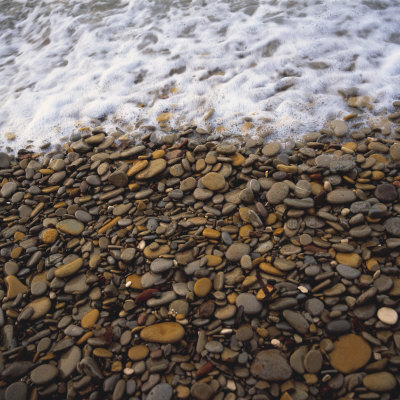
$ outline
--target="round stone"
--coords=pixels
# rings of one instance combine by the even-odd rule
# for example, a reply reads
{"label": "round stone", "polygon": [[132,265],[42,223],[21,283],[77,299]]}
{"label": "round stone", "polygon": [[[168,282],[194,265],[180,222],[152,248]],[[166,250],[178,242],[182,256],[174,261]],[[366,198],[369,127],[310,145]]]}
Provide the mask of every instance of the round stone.
{"label": "round stone", "polygon": [[16,192],[17,188],[17,183],[15,182],[6,182],[2,187],[0,191],[0,196],[4,198],[8,198],[10,197]]}
{"label": "round stone", "polygon": [[144,359],[148,356],[149,352],[149,350],[147,346],[145,345],[138,345],[130,348],[128,352],[128,357],[133,361],[139,361]]}
{"label": "round stone", "polygon": [[272,157],[278,154],[281,150],[281,143],[279,142],[272,142],[265,145],[262,150],[262,154],[268,157]]}
{"label": "round stone", "polygon": [[81,258],[76,258],[76,259],[70,262],[59,267],[54,271],[54,275],[58,278],[65,278],[70,276],[74,274],[80,269],[83,264],[83,259]]}
{"label": "round stone", "polygon": [[273,349],[269,350],[264,350],[259,352],[256,356],[251,366],[251,374],[257,378],[267,381],[284,381],[290,378],[292,374],[292,370],[284,354],[278,350]]}
{"label": "round stone", "polygon": [[349,334],[339,338],[334,344],[334,349],[329,355],[331,366],[341,372],[346,374],[354,372],[360,369],[367,364],[371,356],[371,347],[362,337],[354,334]]}
{"label": "round stone", "polygon": [[159,159],[151,160],[150,162],[147,166],[147,167],[142,170],[138,173],[137,173],[135,177],[140,180],[145,180],[153,178],[153,177],[158,175],[166,169],[167,165],[167,164],[166,160],[162,158],[157,158]]}
{"label": "round stone", "polygon": [[33,313],[30,318],[31,320],[35,320],[40,318],[43,316],[50,310],[51,306],[51,302],[49,298],[47,297],[42,297],[34,300],[27,305],[24,309],[31,308],[33,309]]}
{"label": "round stone", "polygon": [[306,311],[310,313],[313,316],[319,316],[323,311],[325,307],[324,308],[324,303],[320,300],[316,298],[311,298],[306,301],[305,306]]}
{"label": "round stone", "polygon": [[284,182],[275,182],[271,187],[267,193],[267,199],[270,204],[276,205],[282,203],[284,199],[288,196],[289,190],[289,186]]}
{"label": "round stone", "polygon": [[4,152],[0,152],[0,167],[1,169],[5,169],[9,168],[10,164],[9,154],[8,156],[8,154]]}
{"label": "round stone", "polygon": [[327,198],[328,203],[333,204],[343,204],[352,202],[356,200],[356,196],[354,192],[352,190],[346,189],[336,189],[328,193]]}
{"label": "round stone", "polygon": [[31,292],[33,296],[40,296],[46,293],[48,286],[46,282],[40,281],[36,281],[38,282],[34,282],[31,286]]}
{"label": "round stone", "polygon": [[351,267],[356,268],[360,267],[362,261],[361,256],[355,253],[337,253],[336,256],[336,261],[341,264]]}
{"label": "round stone", "polygon": [[5,400],[26,400],[28,395],[28,387],[26,383],[24,382],[15,382],[10,384],[7,388],[5,392]]}
{"label": "round stone", "polygon": [[166,322],[145,327],[140,333],[140,336],[142,340],[150,342],[163,343],[174,343],[180,341],[184,336],[185,332],[183,326],[175,322]]}
{"label": "round stone", "polygon": [[400,161],[400,143],[393,143],[390,147],[389,152],[390,156],[393,161],[398,162]]}
{"label": "round stone", "polygon": [[122,171],[116,171],[109,175],[108,180],[112,185],[119,187],[125,187],[128,183],[128,176]]}
{"label": "round stone", "polygon": [[30,376],[30,377],[32,381],[35,385],[42,385],[51,382],[58,374],[59,373],[58,368],[50,364],[44,364],[37,367],[33,370],[31,371]]}
{"label": "round stone", "polygon": [[64,379],[70,376],[73,372],[81,359],[81,349],[77,346],[72,346],[67,352],[63,353],[58,362],[58,367],[61,379]]}
{"label": "round stone", "polygon": [[85,329],[91,329],[97,321],[99,317],[99,311],[96,309],[92,309],[85,313],[81,320],[81,327]]}
{"label": "round stone", "polygon": [[222,353],[224,349],[224,346],[219,342],[214,340],[206,343],[205,347],[208,352],[213,353]]}
{"label": "round stone", "polygon": [[377,316],[381,322],[382,322],[388,325],[394,325],[397,323],[398,319],[398,313],[394,309],[387,307],[381,307],[377,312]]}
{"label": "round stone", "polygon": [[390,372],[382,371],[383,372],[378,372],[368,375],[363,378],[363,383],[366,388],[374,392],[388,392],[393,390],[397,386],[397,382],[395,377]]}
{"label": "round stone", "polygon": [[196,296],[201,297],[206,297],[209,293],[211,291],[212,285],[212,281],[208,278],[204,277],[197,280],[194,285],[194,292]]}
{"label": "round stone", "polygon": [[231,245],[230,246],[226,252],[226,257],[229,261],[238,262],[239,262],[242,256],[244,255],[248,255],[250,252],[250,246],[244,243],[235,243]]}
{"label": "round stone", "polygon": [[42,238],[43,243],[49,244],[53,244],[57,239],[58,237],[58,233],[57,229],[54,229],[50,228],[43,231]]}
{"label": "round stone", "polygon": [[307,321],[300,312],[291,310],[284,310],[283,312],[283,316],[289,324],[291,326],[298,332],[301,334],[304,334],[308,333],[309,329],[309,324]]}
{"label": "round stone", "polygon": [[240,293],[236,298],[236,306],[238,307],[243,306],[243,310],[245,314],[252,315],[259,313],[262,309],[262,303],[257,300],[255,295],[254,295],[250,293]]}
{"label": "round stone", "polygon": [[396,200],[397,198],[397,192],[396,187],[392,184],[388,183],[385,183],[378,185],[374,193],[376,198],[383,202],[392,202]]}
{"label": "round stone", "polygon": [[170,270],[173,267],[174,263],[172,259],[156,258],[158,259],[153,260],[150,265],[150,270],[154,273],[158,274],[163,273]]}
{"label": "round stone", "polygon": [[350,280],[356,279],[361,275],[361,271],[356,268],[341,264],[338,264],[336,267],[337,272],[343,277]]}
{"label": "round stone", "polygon": [[211,386],[206,383],[198,382],[197,382],[192,385],[191,390],[190,392],[193,398],[197,400],[210,400],[214,397],[214,392]]}
{"label": "round stone", "polygon": [[225,306],[217,309],[214,314],[216,319],[223,320],[225,320],[233,318],[236,313],[236,311],[237,309],[235,305],[229,304]]}
{"label": "round stone", "polygon": [[83,223],[77,220],[73,219],[69,219],[59,222],[56,226],[56,228],[60,231],[71,235],[76,236],[80,235],[83,231],[84,227]]}
{"label": "round stone", "polygon": [[225,186],[225,178],[221,174],[214,172],[209,172],[202,178],[201,182],[205,188],[211,190],[211,191],[215,191],[223,189]]}
{"label": "round stone", "polygon": [[328,332],[333,335],[340,335],[349,332],[351,329],[351,325],[349,321],[345,320],[333,320],[328,323],[326,327],[327,332]]}
{"label": "round stone", "polygon": [[146,397],[146,400],[168,400],[172,399],[173,394],[173,390],[171,386],[167,383],[159,383],[152,388]]}
{"label": "round stone", "polygon": [[394,218],[390,218],[385,221],[384,226],[387,232],[392,235],[395,236],[400,237],[400,217],[392,217]]}
{"label": "round stone", "polygon": [[323,363],[323,358],[321,352],[318,350],[311,350],[305,355],[304,360],[304,364],[305,370],[309,373],[317,373],[321,370]]}

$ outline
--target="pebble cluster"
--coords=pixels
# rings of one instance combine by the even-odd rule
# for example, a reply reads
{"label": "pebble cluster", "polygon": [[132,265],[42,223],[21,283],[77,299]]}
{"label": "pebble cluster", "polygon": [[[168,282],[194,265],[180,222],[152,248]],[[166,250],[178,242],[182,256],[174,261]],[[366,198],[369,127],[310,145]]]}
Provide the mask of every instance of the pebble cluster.
{"label": "pebble cluster", "polygon": [[163,400],[175,399],[220,400],[393,399],[399,391],[400,337],[398,317],[400,292],[400,130],[394,117],[391,137],[380,127],[349,129],[346,121],[336,121],[323,131],[308,134],[290,145],[253,139],[225,143],[195,127],[161,137],[150,131],[139,143],[124,142],[98,128],[43,156],[22,150],[16,158],[0,153],[0,333],[0,397],[6,400],[62,399]]}

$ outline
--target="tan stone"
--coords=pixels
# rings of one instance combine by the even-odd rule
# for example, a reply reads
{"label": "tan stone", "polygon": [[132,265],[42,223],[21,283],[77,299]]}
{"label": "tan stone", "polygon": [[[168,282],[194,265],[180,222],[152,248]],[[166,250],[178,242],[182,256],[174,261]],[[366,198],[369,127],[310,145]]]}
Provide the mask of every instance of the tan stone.
{"label": "tan stone", "polygon": [[49,244],[53,244],[57,239],[58,237],[58,233],[57,229],[55,229],[49,228],[44,231],[42,235],[42,239],[43,243]]}
{"label": "tan stone", "polygon": [[130,274],[126,279],[126,283],[131,282],[130,286],[132,289],[141,290],[143,289],[143,287],[141,283],[141,276],[140,276],[136,274]]}
{"label": "tan stone", "polygon": [[111,358],[113,354],[112,352],[104,348],[95,348],[93,351],[93,355],[100,358]]}
{"label": "tan stone", "polygon": [[205,228],[201,234],[207,238],[212,239],[217,239],[221,236],[221,232],[218,231],[210,228]]}
{"label": "tan stone", "polygon": [[42,317],[43,316],[50,310],[51,306],[51,302],[49,298],[47,297],[42,297],[34,300],[25,307],[25,309],[29,307],[31,307],[34,311],[31,317],[30,318],[31,320],[35,320]]}
{"label": "tan stone", "polygon": [[202,178],[201,182],[205,188],[206,188],[210,190],[215,191],[223,189],[225,186],[225,179],[221,174],[214,172],[209,172]]}
{"label": "tan stone", "polygon": [[371,356],[371,347],[362,337],[354,334],[349,334],[340,337],[334,344],[334,350],[329,354],[330,362],[332,367],[343,373],[349,373],[357,371],[367,364]]}
{"label": "tan stone", "polygon": [[131,167],[127,172],[127,176],[129,177],[134,175],[146,168],[149,163],[149,161],[147,160],[135,160]]}
{"label": "tan stone", "polygon": [[218,256],[214,255],[208,255],[204,256],[207,258],[207,266],[210,267],[215,267],[222,263],[222,258]]}
{"label": "tan stone", "polygon": [[283,276],[284,274],[284,273],[269,263],[260,263],[259,268],[264,272],[270,274],[279,276]]}
{"label": "tan stone", "polygon": [[352,267],[358,268],[361,264],[362,259],[361,258],[358,254],[354,253],[337,253],[336,256],[336,260],[338,263],[346,265]]}
{"label": "tan stone", "polygon": [[167,245],[162,245],[155,249],[154,250],[149,246],[145,247],[145,248],[143,251],[144,256],[149,259],[154,259],[159,257],[162,255],[168,254],[170,250],[170,247]]}
{"label": "tan stone", "polygon": [[232,159],[232,165],[236,167],[242,165],[245,160],[245,158],[242,154],[238,153],[235,154],[229,157]]}
{"label": "tan stone", "polygon": [[204,277],[197,280],[194,285],[194,292],[196,296],[200,297],[204,297],[208,295],[211,290],[212,286],[212,281],[208,278]]}
{"label": "tan stone", "polygon": [[7,298],[12,299],[16,298],[19,293],[26,294],[28,291],[28,287],[21,282],[16,276],[12,275],[9,276],[8,276],[4,279],[7,289]]}
{"label": "tan stone", "polygon": [[157,158],[159,159],[151,160],[147,167],[138,173],[135,177],[140,180],[142,179],[146,180],[158,175],[166,169],[167,165],[167,164],[166,160],[162,158]]}
{"label": "tan stone", "polygon": [[179,323],[173,322],[165,322],[157,324],[148,326],[141,330],[140,335],[141,339],[145,341],[151,342],[162,343],[174,343],[180,341],[184,337],[185,331],[183,327]]}
{"label": "tan stone", "polygon": [[90,310],[82,317],[81,322],[81,327],[85,329],[89,329],[93,327],[97,321],[99,317],[99,312],[97,309],[94,309]]}
{"label": "tan stone", "polygon": [[56,228],[60,231],[71,235],[76,236],[80,235],[83,231],[84,227],[83,223],[77,220],[73,219],[67,219],[60,222],[56,225]]}
{"label": "tan stone", "polygon": [[83,260],[82,258],[78,258],[74,260],[57,268],[54,273],[57,278],[64,278],[70,276],[74,274],[80,269],[83,264]]}
{"label": "tan stone", "polygon": [[147,346],[145,345],[138,345],[130,348],[128,352],[128,357],[133,361],[139,361],[144,359],[148,356],[149,352],[149,350]]}

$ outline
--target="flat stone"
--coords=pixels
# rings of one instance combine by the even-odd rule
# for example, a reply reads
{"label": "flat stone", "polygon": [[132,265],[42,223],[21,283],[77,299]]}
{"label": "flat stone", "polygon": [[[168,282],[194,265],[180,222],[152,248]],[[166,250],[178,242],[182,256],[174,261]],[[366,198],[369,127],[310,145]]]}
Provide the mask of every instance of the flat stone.
{"label": "flat stone", "polygon": [[320,300],[316,298],[311,298],[306,301],[305,306],[306,311],[310,313],[313,316],[318,316],[323,312],[325,308],[324,303]]}
{"label": "flat stone", "polygon": [[321,352],[318,350],[311,350],[305,355],[304,360],[304,364],[305,370],[309,373],[317,373],[321,370],[323,363],[323,358]]}
{"label": "flat stone", "polygon": [[372,354],[370,345],[361,336],[353,334],[349,334],[341,337],[334,343],[334,349],[329,355],[331,366],[341,372],[346,374],[354,372],[365,366],[368,362]]}
{"label": "flat stone", "polygon": [[180,324],[173,322],[166,322],[145,327],[140,333],[140,336],[142,340],[150,342],[163,343],[174,343],[180,341],[183,337],[185,333],[184,328]]}
{"label": "flat stone", "polygon": [[379,200],[383,202],[392,202],[396,200],[398,196],[396,188],[393,184],[389,183],[382,183],[376,187],[375,192],[374,191],[375,197]]}
{"label": "flat stone", "polygon": [[138,361],[143,360],[148,356],[149,352],[149,348],[145,345],[138,345],[131,347],[128,352],[128,356],[130,360],[134,361]]}
{"label": "flat stone", "polygon": [[327,332],[328,332],[333,335],[340,335],[349,332],[351,329],[351,325],[349,321],[345,320],[333,320],[328,323],[326,327]]}
{"label": "flat stone", "polygon": [[99,311],[96,309],[92,309],[85,313],[81,320],[81,327],[85,329],[91,329],[97,321],[99,317]]}
{"label": "flat stone", "polygon": [[352,237],[360,239],[361,238],[365,238],[369,237],[372,231],[372,229],[367,225],[361,225],[350,229],[349,233]]}
{"label": "flat stone", "polygon": [[0,196],[4,198],[8,198],[10,197],[16,192],[17,188],[18,187],[16,182],[11,181],[6,183],[2,186],[2,187],[0,191]]}
{"label": "flat stone", "polygon": [[59,373],[58,369],[54,366],[50,364],[42,364],[31,371],[30,376],[31,379],[33,384],[38,385],[42,385],[50,382],[57,377],[58,373]]}
{"label": "flat stone", "polygon": [[154,273],[158,274],[163,273],[170,270],[173,267],[174,263],[172,259],[158,258],[154,260],[153,260],[150,265],[150,270]]}
{"label": "flat stone", "polygon": [[276,205],[282,203],[284,199],[288,196],[289,190],[289,186],[284,182],[275,182],[271,187],[267,193],[267,199],[270,204]]}
{"label": "flat stone", "polygon": [[374,286],[377,288],[378,292],[383,293],[389,291],[393,286],[393,282],[392,278],[386,275],[381,275],[376,279],[374,281]]}
{"label": "flat stone", "polygon": [[390,147],[389,151],[390,157],[392,160],[396,162],[400,162],[400,143],[393,143]]}
{"label": "flat stone", "polygon": [[398,319],[398,315],[397,311],[391,308],[387,307],[381,307],[377,312],[377,316],[381,322],[382,322],[388,325],[394,325],[397,323]]}
{"label": "flat stone", "polygon": [[53,244],[57,239],[58,237],[58,233],[57,229],[50,228],[43,231],[42,238],[43,243],[49,244]]}
{"label": "flat stone", "polygon": [[206,297],[210,292],[212,288],[212,283],[211,279],[205,277],[197,280],[194,285],[194,291],[195,295],[202,298],[202,297]]}
{"label": "flat stone", "polygon": [[251,374],[257,378],[267,381],[284,381],[288,379],[292,376],[292,370],[284,354],[278,350],[273,349],[269,350],[264,350],[259,352],[256,356],[250,368]]}
{"label": "flat stone", "polygon": [[85,274],[80,274],[73,277],[73,278],[68,281],[64,287],[64,292],[68,294],[80,295],[86,293],[89,289],[90,288],[87,284],[86,282],[86,278]]}
{"label": "flat stone", "polygon": [[271,302],[269,306],[270,310],[275,311],[291,308],[297,305],[298,303],[297,299],[293,297],[282,297]]}
{"label": "flat stone", "polygon": [[333,204],[344,204],[352,202],[356,200],[356,196],[354,192],[348,189],[336,189],[328,193],[327,198],[328,203]]}
{"label": "flat stone", "polygon": [[215,340],[214,340],[207,342],[205,346],[206,350],[211,353],[222,353],[224,349],[224,346],[219,342]]}
{"label": "flat stone", "polygon": [[71,376],[71,375],[77,366],[81,359],[81,349],[77,346],[72,346],[67,352],[63,353],[59,359],[58,363],[58,367],[61,379],[65,379]]}
{"label": "flat stone", "polygon": [[223,189],[225,186],[225,180],[224,176],[218,173],[214,172],[209,172],[202,178],[201,182],[205,188],[210,190],[213,191],[217,191]]}
{"label": "flat stone", "polygon": [[330,125],[336,137],[343,137],[347,134],[349,129],[347,124],[345,121],[341,120],[335,120],[331,121]]}
{"label": "flat stone", "polygon": [[[188,314],[189,310],[189,306],[188,302],[184,300],[179,299],[171,302],[169,306],[169,310],[177,314],[180,314],[185,316]],[[199,312],[201,311],[199,308]]]}
{"label": "flat stone", "polygon": [[236,306],[238,307],[243,306],[243,310],[245,314],[252,315],[259,313],[262,309],[262,303],[257,300],[255,295],[254,295],[250,293],[240,293],[236,298]]}
{"label": "flat stone", "polygon": [[337,253],[336,256],[336,261],[340,264],[351,267],[356,268],[360,267],[362,260],[360,256],[358,254],[354,253]]}
{"label": "flat stone", "polygon": [[[5,400],[26,400],[28,397],[28,385],[24,382],[13,382],[6,388],[5,393]],[[0,166],[1,168],[1,164],[0,162]]]}
{"label": "flat stone", "polygon": [[13,275],[10,275],[4,278],[4,279],[7,289],[7,296],[9,299],[13,299],[17,297],[18,294],[26,294],[28,291],[28,287],[21,282],[17,277]]}
{"label": "flat stone", "polygon": [[168,400],[172,399],[173,394],[173,390],[171,386],[167,383],[159,383],[152,388],[148,394],[146,398],[146,400]]}
{"label": "flat stone", "polygon": [[108,180],[112,185],[119,187],[123,187],[127,186],[128,182],[128,177],[126,173],[122,171],[118,171],[118,170],[109,175]]}
{"label": "flat stone", "polygon": [[60,222],[56,225],[56,228],[60,231],[74,236],[78,236],[79,235],[83,232],[84,228],[84,224],[81,222],[77,220],[73,219],[68,219]]}
{"label": "flat stone", "polygon": [[292,369],[299,374],[303,374],[305,373],[304,364],[304,358],[308,351],[307,346],[301,346],[294,351],[290,357],[289,361]]}
{"label": "flat stone", "polygon": [[136,253],[136,249],[132,247],[128,247],[130,248],[123,249],[123,250],[121,253],[121,260],[126,263],[131,262],[134,258]]}
{"label": "flat stone", "polygon": [[10,165],[10,161],[8,153],[0,152],[0,168],[3,169],[8,169]]}
{"label": "flat stone", "polygon": [[49,298],[47,297],[43,297],[36,299],[29,303],[24,309],[31,308],[33,309],[33,313],[30,318],[31,320],[35,320],[40,318],[46,314],[47,313],[48,313],[51,307],[51,302]]}
{"label": "flat stone", "polygon": [[279,142],[272,142],[265,145],[262,150],[262,154],[268,157],[272,157],[278,154],[281,150],[281,143]]}
{"label": "flat stone", "polygon": [[46,293],[48,286],[46,282],[40,281],[38,281],[31,284],[31,292],[33,296],[40,296]]}
{"label": "flat stone", "polygon": [[162,158],[158,158],[160,159],[151,160],[149,164],[145,168],[135,175],[135,179],[136,178],[140,180],[145,180],[150,179],[158,175],[164,171],[166,170],[167,164],[166,160]]}
{"label": "flat stone", "polygon": [[231,261],[235,262],[239,262],[242,256],[250,253],[250,246],[244,243],[235,243],[231,245],[230,245],[225,255],[228,260]]}
{"label": "flat stone", "polygon": [[191,388],[190,393],[193,398],[197,400],[210,400],[214,397],[214,392],[211,386],[206,383],[201,382],[197,382],[193,384]]}
{"label": "flat stone", "polygon": [[396,379],[392,373],[385,371],[381,371],[383,372],[378,372],[365,376],[362,381],[364,386],[371,391],[376,392],[387,392],[391,391],[396,388],[397,384]]}
{"label": "flat stone", "polygon": [[231,319],[236,314],[236,310],[237,310],[236,306],[232,304],[229,304],[220,308],[217,308],[214,314],[216,319],[223,320]]}
{"label": "flat stone", "polygon": [[301,313],[296,311],[290,310],[284,310],[283,312],[283,316],[286,320],[295,330],[301,334],[305,334],[309,332],[309,324],[305,318],[303,317]]}
{"label": "flat stone", "polygon": [[384,226],[387,232],[392,235],[395,236],[400,237],[400,217],[392,217],[394,218],[390,218],[385,221]]}
{"label": "flat stone", "polygon": [[146,302],[147,306],[152,307],[157,307],[163,305],[168,304],[175,300],[177,297],[174,291],[170,290],[171,291],[167,291],[161,292],[159,296],[151,298]]}
{"label": "flat stone", "polygon": [[70,276],[74,274],[80,269],[83,264],[83,260],[82,258],[78,258],[74,260],[57,268],[54,272],[54,275],[58,278],[65,278]]}

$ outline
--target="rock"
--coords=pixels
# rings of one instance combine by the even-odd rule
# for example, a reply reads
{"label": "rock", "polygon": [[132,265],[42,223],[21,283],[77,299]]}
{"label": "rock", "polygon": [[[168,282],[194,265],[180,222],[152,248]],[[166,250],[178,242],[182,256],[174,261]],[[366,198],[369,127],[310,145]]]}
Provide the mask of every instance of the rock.
{"label": "rock", "polygon": [[126,173],[118,170],[109,175],[108,180],[112,185],[119,187],[123,187],[127,186],[128,182],[128,177]]}
{"label": "rock", "polygon": [[10,167],[10,162],[8,154],[3,152],[0,152],[0,169],[6,169]]}
{"label": "rock", "polygon": [[[151,160],[150,162],[147,166],[135,175],[135,178],[141,180],[145,180],[150,179],[160,174],[164,171],[165,171],[167,167],[167,163],[165,159],[161,158],[157,158],[159,159]],[[130,171],[128,171],[128,175]]]}
{"label": "rock", "polygon": [[257,300],[255,295],[248,293],[240,293],[236,298],[236,306],[238,307],[243,306],[243,310],[245,314],[252,315],[259,313],[262,309],[262,304]]}
{"label": "rock", "polygon": [[201,182],[204,187],[212,191],[217,191],[223,189],[225,186],[225,180],[224,176],[218,173],[214,172],[209,172],[202,178]]}
{"label": "rock", "polygon": [[26,294],[28,291],[28,287],[21,282],[16,276],[12,275],[5,277],[4,281],[7,287],[7,296],[9,299],[13,299],[17,297],[18,294]]}
{"label": "rock", "polygon": [[230,246],[226,252],[226,257],[229,261],[238,262],[239,262],[242,256],[250,253],[250,249],[249,245],[242,243],[235,243],[231,245]]}
{"label": "rock", "polygon": [[349,334],[341,337],[334,343],[334,350],[329,355],[331,366],[341,372],[346,374],[354,372],[365,366],[368,362],[372,354],[370,345],[360,336],[353,334]]}
{"label": "rock", "polygon": [[33,312],[30,318],[31,320],[35,320],[40,318],[46,314],[47,313],[48,313],[51,307],[51,302],[49,298],[45,297],[41,297],[41,298],[36,299],[29,303],[24,309],[32,308]]}
{"label": "rock", "polygon": [[30,376],[31,379],[33,384],[38,385],[42,385],[51,382],[57,376],[59,372],[57,368],[54,366],[50,364],[42,364],[31,371]]}
{"label": "rock", "polygon": [[306,311],[310,313],[313,316],[319,316],[323,311],[325,309],[324,304],[322,301],[316,298],[311,298],[306,301],[305,306]]}
{"label": "rock", "polygon": [[397,386],[397,382],[395,377],[390,372],[382,371],[383,372],[378,372],[365,376],[362,381],[364,386],[371,391],[376,392],[388,392],[393,390]]}
{"label": "rock", "polygon": [[367,225],[361,225],[350,229],[349,234],[354,238],[359,238],[357,239],[369,237],[372,231],[372,229]]}
{"label": "rock", "polygon": [[[28,385],[24,382],[15,382],[13,383],[12,383],[6,388],[5,393],[5,400],[26,400],[28,397]],[[1,168],[1,164],[0,162],[0,166]]]}
{"label": "rock", "polygon": [[62,354],[58,362],[58,367],[61,379],[65,379],[71,376],[71,375],[80,361],[81,359],[81,349],[77,346],[72,346],[68,351]]}
{"label": "rock", "polygon": [[347,124],[345,121],[339,120],[335,120],[331,121],[330,125],[336,137],[343,137],[347,134],[349,129]]}
{"label": "rock", "polygon": [[304,360],[304,364],[305,370],[309,373],[317,373],[321,370],[323,363],[323,358],[321,352],[318,350],[311,350],[305,355]]}
{"label": "rock", "polygon": [[86,277],[84,274],[80,274],[73,277],[73,278],[68,281],[64,287],[64,292],[68,294],[80,295],[86,293],[89,289],[89,287],[86,282]]}
{"label": "rock", "polygon": [[195,382],[191,388],[190,393],[193,398],[197,400],[210,400],[214,397],[214,392],[211,386],[206,383],[199,382]]}
{"label": "rock", "polygon": [[351,329],[351,325],[349,321],[345,320],[333,320],[328,323],[326,327],[327,332],[328,332],[333,335],[341,335],[350,331]]}
{"label": "rock", "polygon": [[336,189],[328,193],[327,198],[328,203],[333,204],[344,204],[348,203],[353,202],[356,200],[356,196],[354,192],[348,189]]}
{"label": "rock", "polygon": [[397,323],[398,319],[398,315],[397,311],[391,308],[387,307],[380,307],[377,312],[377,316],[381,322],[382,322],[388,325],[394,325]]}
{"label": "rock", "polygon": [[142,340],[150,342],[163,343],[174,343],[180,341],[183,337],[185,333],[184,328],[179,324],[175,322],[166,322],[145,327],[140,333],[140,336]]}
{"label": "rock", "polygon": [[375,197],[379,200],[383,202],[392,202],[396,200],[398,196],[396,188],[393,184],[387,183],[382,183],[376,187],[375,192],[374,191]]}
{"label": "rock", "polygon": [[92,309],[85,313],[81,320],[81,327],[84,329],[91,329],[97,321],[99,317],[99,311],[96,309]]}
{"label": "rock", "polygon": [[265,145],[262,150],[262,154],[268,157],[273,157],[278,154],[281,150],[281,143],[279,142],[272,142]]}
{"label": "rock", "polygon": [[149,348],[145,345],[138,345],[131,347],[128,352],[128,356],[130,360],[135,361],[139,361],[144,359],[148,356],[149,352]]}
{"label": "rock", "polygon": [[390,147],[389,151],[390,157],[393,161],[398,162],[400,162],[400,143],[393,143]]}
{"label": "rock", "polygon": [[152,388],[148,394],[146,398],[146,400],[168,400],[172,399],[173,394],[173,390],[171,386],[167,383],[159,383]]}
{"label": "rock", "polygon": [[307,346],[301,346],[294,351],[290,357],[290,365],[293,370],[299,374],[303,374],[305,373],[304,364],[304,358],[308,351]]}
{"label": "rock", "polygon": [[336,261],[341,264],[351,267],[356,268],[360,267],[362,260],[360,256],[358,254],[354,253],[337,253],[336,256]]}
{"label": "rock", "polygon": [[393,217],[388,219],[387,219],[384,224],[384,226],[387,232],[392,235],[395,236],[400,237],[400,217]]}
{"label": "rock", "polygon": [[195,282],[194,287],[194,291],[195,295],[202,298],[202,297],[206,297],[208,295],[212,288],[212,281],[208,278],[200,278]]}
{"label": "rock", "polygon": [[59,267],[54,271],[54,275],[58,278],[65,278],[76,273],[81,267],[83,264],[83,259],[81,258],[76,258],[76,259],[70,262]]}
{"label": "rock", "polygon": [[305,318],[303,317],[301,313],[296,311],[290,310],[284,310],[283,312],[283,316],[287,321],[295,330],[301,334],[305,334],[308,333],[309,329],[309,324]]}
{"label": "rock", "polygon": [[0,191],[0,196],[4,198],[8,198],[10,197],[16,192],[17,188],[17,183],[12,181],[5,183],[2,187]]}
{"label": "rock", "polygon": [[283,202],[284,199],[288,196],[289,190],[289,186],[284,182],[275,182],[271,187],[267,193],[267,198],[268,202],[274,205],[276,205]]}
{"label": "rock", "polygon": [[76,236],[80,235],[83,231],[84,227],[83,223],[77,220],[73,219],[67,219],[57,223],[56,228],[63,233],[66,233],[71,235]]}
{"label": "rock", "polygon": [[356,279],[361,275],[361,271],[353,267],[350,267],[346,265],[340,264],[339,263],[336,267],[337,272],[343,277],[350,280]]}
{"label": "rock", "polygon": [[288,379],[292,376],[292,371],[289,364],[287,360],[282,352],[278,350],[273,349],[271,350],[264,350],[259,352],[252,363],[250,370],[251,374],[257,378],[267,381],[284,381]]}

